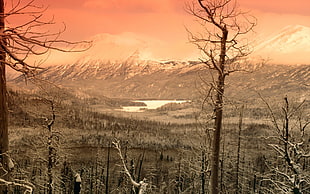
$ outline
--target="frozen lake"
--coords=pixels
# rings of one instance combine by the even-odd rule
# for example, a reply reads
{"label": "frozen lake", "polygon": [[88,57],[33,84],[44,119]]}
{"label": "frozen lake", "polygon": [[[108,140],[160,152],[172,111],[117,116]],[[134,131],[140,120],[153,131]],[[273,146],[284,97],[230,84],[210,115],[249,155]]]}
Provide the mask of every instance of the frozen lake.
{"label": "frozen lake", "polygon": [[166,104],[171,103],[181,103],[188,102],[188,100],[137,100],[132,102],[142,102],[146,104],[146,106],[125,106],[120,110],[127,112],[142,112],[146,109],[155,109],[160,107]]}

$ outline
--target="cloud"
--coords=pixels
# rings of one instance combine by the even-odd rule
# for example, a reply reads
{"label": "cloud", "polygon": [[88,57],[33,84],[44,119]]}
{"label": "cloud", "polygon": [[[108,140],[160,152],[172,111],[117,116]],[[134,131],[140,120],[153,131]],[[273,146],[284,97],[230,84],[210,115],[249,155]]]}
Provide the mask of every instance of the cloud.
{"label": "cloud", "polygon": [[105,33],[97,35],[91,38],[94,42],[93,48],[82,54],[85,55],[81,58],[87,58],[104,60],[117,61],[121,61],[125,60],[129,57],[135,52],[138,51],[141,59],[148,60],[162,60],[171,59],[182,60],[187,59],[193,56],[193,48],[189,45],[184,42],[174,42],[168,43],[152,37],[144,35],[128,32],[123,33],[114,35]]}
{"label": "cloud", "polygon": [[[52,51],[49,56],[45,62],[45,65],[67,64],[71,64],[80,61],[99,61],[104,62],[108,61],[113,62],[121,62],[127,59],[135,53],[139,53],[139,58],[143,60],[194,60],[198,58],[199,52],[194,47],[194,45],[188,44],[185,42],[174,42],[168,43],[152,37],[134,33],[128,32],[117,34],[112,34],[106,33],[98,34],[90,38],[93,42],[93,46],[88,50],[84,52],[80,53],[63,53],[56,51]],[[46,55],[44,59],[46,59]]]}

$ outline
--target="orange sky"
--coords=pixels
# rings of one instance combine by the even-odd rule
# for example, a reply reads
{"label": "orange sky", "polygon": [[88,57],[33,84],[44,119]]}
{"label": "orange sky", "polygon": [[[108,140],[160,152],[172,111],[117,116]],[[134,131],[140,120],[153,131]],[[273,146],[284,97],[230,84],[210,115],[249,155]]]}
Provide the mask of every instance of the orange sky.
{"label": "orange sky", "polygon": [[[68,37],[77,39],[86,38],[99,33],[107,33],[116,34],[124,32],[131,32],[153,36],[163,40],[172,39],[178,39],[183,37],[185,32],[184,25],[189,25],[193,18],[184,11],[184,2],[189,0],[36,0],[40,4],[49,5],[48,13],[54,14],[57,21],[65,22],[67,26],[68,30],[66,34]],[[298,24],[310,26],[310,0],[238,0],[240,6],[251,11],[258,19],[259,26],[258,27],[259,32],[265,33],[269,34],[287,25]]]}
{"label": "orange sky", "polygon": [[[57,22],[64,22],[68,30],[64,33],[63,38],[71,40],[76,40],[87,39],[97,34],[106,33],[115,35],[127,32],[154,38],[165,42],[182,43],[187,42],[187,35],[184,26],[190,27],[194,19],[191,15],[187,14],[184,10],[184,2],[192,0],[37,0],[37,4],[47,5],[49,6],[47,14],[54,15]],[[298,24],[310,27],[310,0],[238,0],[239,5],[246,10],[251,10],[251,13],[258,18],[258,24],[256,31],[259,37],[265,37],[280,31],[284,26]]]}

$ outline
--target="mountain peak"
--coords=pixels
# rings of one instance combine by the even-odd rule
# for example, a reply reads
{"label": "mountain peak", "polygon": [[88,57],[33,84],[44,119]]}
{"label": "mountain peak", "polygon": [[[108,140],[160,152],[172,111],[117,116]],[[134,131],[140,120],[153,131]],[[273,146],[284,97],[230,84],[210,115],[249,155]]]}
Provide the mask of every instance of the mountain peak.
{"label": "mountain peak", "polygon": [[271,63],[284,64],[310,64],[310,58],[309,54],[310,50],[310,28],[305,26],[299,25],[289,25],[282,29],[278,34],[267,40],[258,45],[255,54],[260,56],[264,58],[268,58],[271,59]]}
{"label": "mountain peak", "polygon": [[307,43],[308,43],[310,36],[310,28],[305,26],[299,25],[291,25],[284,28],[283,29],[279,34],[272,39],[272,40],[279,41],[285,41],[282,43],[290,43],[289,40],[292,41],[296,42],[296,44],[299,43],[306,43],[300,41],[307,41]]}
{"label": "mountain peak", "polygon": [[309,31],[310,29],[309,27],[297,24],[295,25],[289,25],[283,28],[283,31],[287,31],[288,33],[288,31],[292,32],[305,31]]}

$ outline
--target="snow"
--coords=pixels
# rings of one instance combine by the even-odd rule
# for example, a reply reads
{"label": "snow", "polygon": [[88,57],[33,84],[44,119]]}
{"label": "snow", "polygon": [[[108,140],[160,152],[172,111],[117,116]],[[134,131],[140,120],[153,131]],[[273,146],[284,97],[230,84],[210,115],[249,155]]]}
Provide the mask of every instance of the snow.
{"label": "snow", "polygon": [[310,54],[309,56],[310,48],[310,28],[305,26],[297,25],[290,25],[281,30],[278,34],[267,40],[258,45],[254,54],[260,56],[264,58],[269,58],[271,63],[284,64],[310,64]]}
{"label": "snow", "polygon": [[[106,34],[100,34],[91,38],[94,42],[94,46],[80,56],[79,60],[84,62],[84,63],[96,60],[100,63],[110,61],[113,63],[119,64],[125,61],[129,61],[131,66],[136,65],[141,65],[141,63],[137,63],[134,61],[159,61],[165,64],[165,69],[174,69],[173,64],[167,63],[170,61],[185,60],[195,55],[189,53],[187,57],[183,52],[179,52],[185,58],[181,59],[175,55],[176,50],[174,46],[153,38],[128,32],[116,35]],[[264,59],[270,59],[269,62],[279,64],[310,64],[310,28],[302,25],[290,25],[277,32],[276,35],[269,39],[264,41],[256,47],[254,54],[255,57],[259,56]],[[193,51],[197,51],[197,48],[192,48]]]}

